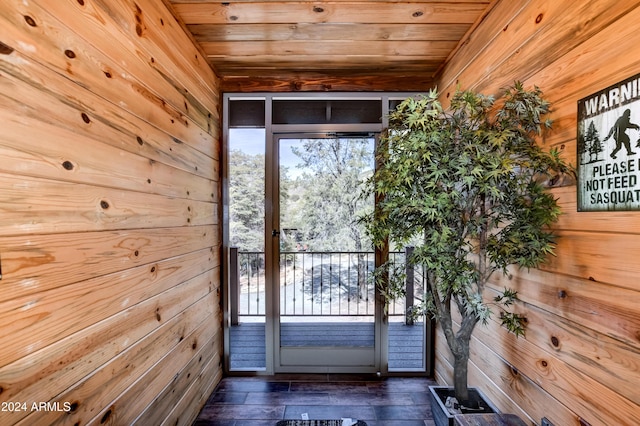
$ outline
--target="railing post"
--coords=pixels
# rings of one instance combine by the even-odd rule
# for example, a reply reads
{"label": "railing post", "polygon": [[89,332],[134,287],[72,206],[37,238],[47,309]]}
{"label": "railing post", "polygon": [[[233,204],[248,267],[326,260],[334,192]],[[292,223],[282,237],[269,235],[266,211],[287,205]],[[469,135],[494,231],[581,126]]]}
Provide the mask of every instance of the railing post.
{"label": "railing post", "polygon": [[230,301],[229,299],[230,307],[230,311],[231,325],[239,325],[238,315],[239,317],[239,297],[240,293],[239,282],[239,270],[238,247],[230,247],[229,262],[229,275]]}
{"label": "railing post", "polygon": [[410,315],[410,312],[413,307],[414,301],[414,265],[409,261],[412,256],[414,248],[412,247],[405,247],[405,259],[406,277],[405,288],[406,292],[405,309],[405,323],[408,325],[413,325],[413,320]]}

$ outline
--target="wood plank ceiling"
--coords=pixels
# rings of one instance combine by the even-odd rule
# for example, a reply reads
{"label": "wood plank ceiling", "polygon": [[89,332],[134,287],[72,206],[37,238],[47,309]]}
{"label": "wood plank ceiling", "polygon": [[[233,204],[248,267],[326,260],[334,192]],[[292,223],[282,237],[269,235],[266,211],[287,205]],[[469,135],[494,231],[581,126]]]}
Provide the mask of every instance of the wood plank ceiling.
{"label": "wood plank ceiling", "polygon": [[233,0],[224,2],[205,0],[168,0],[176,16],[186,27],[206,55],[211,66],[222,80],[224,88],[235,91],[245,91],[270,89],[317,90],[340,90],[346,88],[385,90],[424,90],[430,83],[436,73],[474,25],[484,18],[494,3],[490,0],[424,0],[402,1],[385,0],[351,1],[347,0],[315,1],[270,0],[262,1]]}

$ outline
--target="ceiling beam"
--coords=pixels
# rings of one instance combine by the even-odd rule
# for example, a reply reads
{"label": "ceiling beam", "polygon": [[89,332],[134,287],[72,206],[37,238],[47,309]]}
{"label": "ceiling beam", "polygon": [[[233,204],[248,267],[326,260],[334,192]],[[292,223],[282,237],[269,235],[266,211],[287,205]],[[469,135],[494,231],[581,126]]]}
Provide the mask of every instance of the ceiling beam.
{"label": "ceiling beam", "polygon": [[304,77],[300,78],[292,77],[288,78],[260,77],[225,77],[221,79],[220,86],[221,91],[227,93],[278,92],[325,92],[392,91],[413,92],[426,91],[433,87],[433,78],[426,76],[413,75],[392,77],[385,76],[341,77]]}

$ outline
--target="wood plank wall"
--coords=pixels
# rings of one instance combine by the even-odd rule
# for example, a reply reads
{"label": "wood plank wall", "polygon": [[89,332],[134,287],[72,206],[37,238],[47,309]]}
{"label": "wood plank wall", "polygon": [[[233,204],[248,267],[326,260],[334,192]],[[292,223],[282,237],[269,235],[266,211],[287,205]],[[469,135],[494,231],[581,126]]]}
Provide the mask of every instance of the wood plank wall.
{"label": "wood plank wall", "polygon": [[222,336],[220,304],[219,137],[219,82],[191,40],[160,0],[29,0],[3,0],[0,8],[0,275],[0,425],[115,424],[190,424],[221,377]]}
{"label": "wood plank wall", "polygon": [[[538,425],[544,416],[557,425],[640,425],[640,264],[637,257],[640,252],[640,212],[576,213],[576,185],[571,183],[553,190],[565,212],[556,228],[559,237],[556,257],[540,268],[529,273],[514,271],[513,279],[502,278],[493,283],[490,294],[508,285],[518,290],[521,300],[517,309],[528,316],[529,322],[526,338],[516,339],[492,320],[487,327],[479,326],[473,338],[470,383],[483,389],[504,411],[514,412]],[[458,83],[463,88],[474,88],[484,93],[498,95],[501,88],[519,79],[527,86],[538,85],[554,106],[555,130],[541,142],[548,147],[559,147],[567,159],[576,165],[577,100],[640,72],[640,56],[634,54],[640,41],[637,23],[640,19],[640,3],[614,0],[588,1],[531,0],[523,1],[500,0],[435,79],[445,102]],[[437,380],[443,383],[451,383],[452,372],[451,361],[443,336],[437,336]]]}

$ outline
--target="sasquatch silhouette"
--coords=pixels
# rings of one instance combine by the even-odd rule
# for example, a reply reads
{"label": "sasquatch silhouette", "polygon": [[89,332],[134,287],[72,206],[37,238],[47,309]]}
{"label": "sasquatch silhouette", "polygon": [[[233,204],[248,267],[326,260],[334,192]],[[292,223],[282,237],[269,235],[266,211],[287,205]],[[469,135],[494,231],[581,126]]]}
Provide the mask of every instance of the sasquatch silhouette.
{"label": "sasquatch silhouette", "polygon": [[628,155],[633,155],[636,153],[631,150],[630,143],[630,139],[626,132],[627,129],[634,129],[639,130],[640,126],[630,122],[630,116],[631,112],[630,109],[626,109],[621,117],[619,117],[604,140],[605,141],[609,139],[612,135],[617,145],[610,155],[615,160],[617,152],[621,150],[623,143],[625,147]]}

